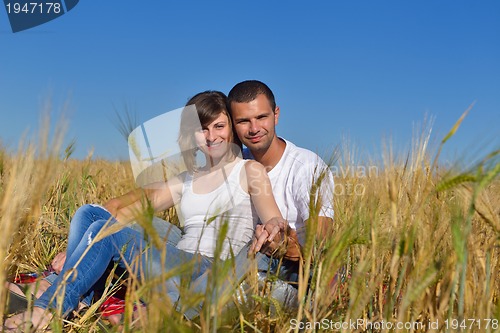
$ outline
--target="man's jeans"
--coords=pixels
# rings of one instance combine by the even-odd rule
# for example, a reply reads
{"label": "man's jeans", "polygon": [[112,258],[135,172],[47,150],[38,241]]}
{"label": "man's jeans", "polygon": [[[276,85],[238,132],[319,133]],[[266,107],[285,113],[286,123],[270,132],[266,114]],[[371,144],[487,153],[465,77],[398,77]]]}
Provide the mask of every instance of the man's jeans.
{"label": "man's jeans", "polygon": [[[229,293],[232,293],[239,288],[246,275],[250,272],[252,267],[256,267],[257,271],[264,276],[267,274],[274,274],[278,276],[281,281],[278,281],[279,289],[285,290],[283,297],[280,295],[270,295],[275,298],[280,302],[286,305],[290,302],[290,295],[296,295],[295,287],[285,282],[298,283],[298,271],[299,267],[298,262],[273,258],[261,253],[256,253],[253,259],[248,254],[251,243],[250,241],[234,258],[234,265],[229,277],[216,277],[226,281],[219,290],[215,291],[212,297],[215,299],[225,296]],[[208,283],[208,271],[195,281],[195,285],[201,286],[196,291],[203,294]],[[201,302],[198,307],[186,309],[184,313],[187,319],[192,319],[198,316],[203,305]],[[181,310],[180,304],[177,310]]]}
{"label": "man's jeans", "polygon": [[[121,267],[131,266],[135,268],[135,273],[139,275],[144,271],[145,278],[149,279],[196,258],[192,278],[196,279],[210,267],[213,259],[179,250],[175,247],[181,236],[181,231],[176,227],[159,219],[152,221],[160,237],[167,237],[166,248],[166,255],[162,257],[162,250],[149,245],[143,230],[139,227],[124,228],[96,242],[92,241],[102,228],[117,222],[102,206],[92,205],[85,205],[77,210],[71,222],[67,250],[67,256],[63,269],[56,280],[39,299],[35,301],[34,305],[42,308],[55,307],[59,297],[63,297],[62,306],[62,312],[65,316],[78,306],[79,301],[83,298],[86,304],[91,298],[94,285],[104,273],[111,261],[117,262]],[[176,302],[179,297],[176,286],[179,282],[179,277],[163,281],[172,302]],[[163,264],[159,258],[164,258]]]}

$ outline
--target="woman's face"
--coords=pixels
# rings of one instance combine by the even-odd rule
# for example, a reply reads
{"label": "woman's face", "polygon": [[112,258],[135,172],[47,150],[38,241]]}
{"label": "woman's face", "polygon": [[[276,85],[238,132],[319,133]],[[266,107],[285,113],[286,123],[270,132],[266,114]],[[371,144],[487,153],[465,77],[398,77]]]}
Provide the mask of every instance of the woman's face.
{"label": "woman's face", "polygon": [[232,130],[229,124],[229,119],[225,113],[221,112],[217,118],[209,124],[205,126],[202,126],[201,130],[195,132],[195,140],[197,145],[204,154],[216,159],[223,157],[227,153],[228,149],[232,143],[231,139],[232,135]]}

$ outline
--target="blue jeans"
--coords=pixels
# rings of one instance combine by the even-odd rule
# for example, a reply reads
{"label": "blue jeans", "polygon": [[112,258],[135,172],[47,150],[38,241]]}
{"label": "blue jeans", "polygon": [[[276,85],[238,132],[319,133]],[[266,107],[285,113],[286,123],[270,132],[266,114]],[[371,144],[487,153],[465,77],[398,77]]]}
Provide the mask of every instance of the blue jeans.
{"label": "blue jeans", "polygon": [[[110,262],[114,261],[124,268],[128,265],[135,268],[136,274],[140,275],[143,271],[146,279],[154,277],[192,259],[196,260],[194,272],[192,278],[196,279],[211,265],[212,259],[179,250],[175,246],[181,237],[180,230],[167,222],[157,219],[153,221],[155,227],[160,228],[159,235],[167,238],[165,249],[167,253],[161,263],[162,251],[148,245],[147,237],[141,228],[134,227],[121,229],[117,232],[89,245],[103,227],[117,222],[108,211],[99,206],[93,205],[85,205],[77,210],[71,222],[66,261],[60,275],[41,297],[35,301],[34,305],[42,308],[55,307],[58,296],[62,297],[62,310],[63,316],[69,314],[71,310],[75,309],[82,298],[87,301],[91,298],[92,290],[94,285],[104,273]],[[179,296],[176,285],[179,278],[172,278],[163,282],[172,301],[176,302]],[[135,258],[139,260],[139,265],[134,263]]]}
{"label": "blue jeans", "polygon": [[[249,258],[248,253],[251,243],[250,241],[234,258],[233,267],[230,276],[224,277],[226,281],[222,288],[214,292],[213,298],[220,298],[222,295],[233,292],[240,284],[244,278],[249,272],[252,265],[256,265],[258,272],[266,272],[270,274],[276,274],[281,280],[294,283],[298,282],[298,277],[299,263],[287,260],[282,260],[280,264],[280,259],[270,257],[261,253],[256,253],[254,258]],[[202,293],[205,291],[208,281],[208,271],[195,280],[195,285],[200,286],[195,291]],[[197,307],[187,309],[184,314],[188,319],[192,319],[199,315],[199,314],[204,303],[200,303]],[[179,305],[178,310],[181,309]]]}

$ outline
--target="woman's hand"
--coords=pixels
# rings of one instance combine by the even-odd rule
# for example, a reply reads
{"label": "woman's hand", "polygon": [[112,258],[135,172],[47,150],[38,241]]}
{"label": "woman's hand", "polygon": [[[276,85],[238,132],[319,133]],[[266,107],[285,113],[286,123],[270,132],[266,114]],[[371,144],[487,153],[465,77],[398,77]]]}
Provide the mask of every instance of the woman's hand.
{"label": "woman's hand", "polygon": [[61,273],[63,267],[66,260],[66,253],[65,251],[57,254],[54,258],[51,263],[51,266],[55,273],[60,274],[60,271]]}
{"label": "woman's hand", "polygon": [[105,203],[103,206],[110,214],[116,217],[121,204],[121,202],[118,198],[114,198]]}

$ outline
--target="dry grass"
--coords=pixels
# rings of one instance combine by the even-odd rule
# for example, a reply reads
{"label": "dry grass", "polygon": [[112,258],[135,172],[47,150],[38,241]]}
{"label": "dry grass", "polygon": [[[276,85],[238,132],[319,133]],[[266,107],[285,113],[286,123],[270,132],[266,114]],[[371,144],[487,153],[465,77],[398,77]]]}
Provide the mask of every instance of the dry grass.
{"label": "dry grass", "polygon": [[[164,295],[152,292],[152,287],[132,275],[128,278],[129,288],[126,318],[122,331],[155,332],[227,331],[288,332],[303,328],[307,331],[327,331],[345,323],[362,319],[367,323],[410,323],[414,328],[380,330],[359,326],[354,331],[350,325],[338,331],[455,332],[454,324],[465,319],[466,332],[487,331],[500,331],[498,321],[486,321],[500,318],[499,240],[500,214],[499,151],[489,154],[478,164],[467,170],[443,170],[438,161],[440,146],[434,153],[429,146],[430,131],[423,129],[415,139],[410,151],[395,155],[388,147],[379,162],[362,163],[352,151],[352,147],[343,147],[343,154],[336,162],[334,170],[351,170],[343,173],[337,172],[334,203],[336,216],[331,236],[318,240],[311,239],[305,249],[302,279],[299,286],[300,308],[294,313],[279,310],[277,315],[270,315],[268,305],[273,303],[266,295],[254,296],[250,308],[238,304],[232,311],[226,311],[224,304],[233,302],[230,298],[207,303],[201,318],[190,323],[175,311]],[[0,223],[5,236],[0,239],[0,254],[5,258],[0,274],[0,280],[20,271],[41,270],[57,252],[64,249],[69,222],[77,207],[85,203],[101,203],[134,187],[128,164],[91,159],[77,161],[60,155],[57,142],[39,146],[23,145],[15,155],[0,150]],[[94,307],[72,321],[54,327],[54,331],[100,332],[105,330],[99,323]],[[188,300],[209,299],[210,292],[225,283],[224,277],[231,265],[219,264],[214,270],[209,291],[206,295],[191,294],[189,290],[182,291]],[[131,327],[133,301],[148,299],[148,314],[139,315],[142,328]],[[314,215],[308,228],[315,229]]]}

